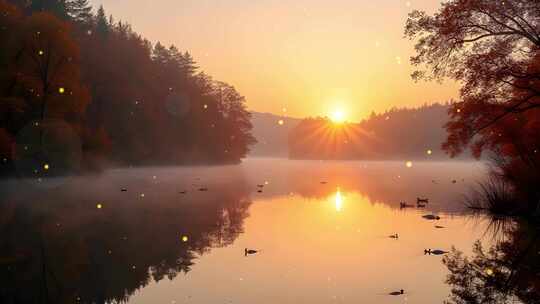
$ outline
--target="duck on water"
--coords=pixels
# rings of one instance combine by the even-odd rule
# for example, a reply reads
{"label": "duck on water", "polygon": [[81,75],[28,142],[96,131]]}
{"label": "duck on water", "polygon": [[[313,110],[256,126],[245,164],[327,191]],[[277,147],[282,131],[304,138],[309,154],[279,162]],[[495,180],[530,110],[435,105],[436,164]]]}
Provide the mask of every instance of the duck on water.
{"label": "duck on water", "polygon": [[431,250],[433,249],[424,249],[424,254],[427,255],[441,255],[449,253],[447,252],[449,251],[445,251],[437,249]]}
{"label": "duck on water", "polygon": [[250,249],[245,248],[245,252],[244,250],[245,256],[246,256],[258,253],[260,251],[256,250]]}
{"label": "duck on water", "polygon": [[390,292],[389,295],[396,296],[402,295],[404,294],[404,290],[402,289],[399,291]]}

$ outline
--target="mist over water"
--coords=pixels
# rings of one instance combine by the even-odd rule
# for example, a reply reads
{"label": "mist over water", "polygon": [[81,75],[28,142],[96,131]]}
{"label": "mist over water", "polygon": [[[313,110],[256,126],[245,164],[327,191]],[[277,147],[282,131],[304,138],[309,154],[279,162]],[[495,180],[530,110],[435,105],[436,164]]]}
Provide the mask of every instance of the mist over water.
{"label": "mist over water", "polygon": [[[1,279],[7,284],[7,296],[32,301],[39,298],[39,291],[46,281],[50,298],[64,303],[74,299],[83,303],[119,301],[134,303],[300,303],[317,303],[365,301],[376,303],[393,303],[395,299],[385,294],[402,288],[407,290],[406,300],[418,303],[438,303],[448,295],[449,287],[443,283],[447,272],[439,256],[424,256],[423,249],[428,248],[449,250],[454,246],[469,253],[475,240],[485,239],[486,221],[468,216],[461,199],[471,186],[483,178],[484,165],[476,162],[415,162],[410,169],[402,162],[314,161],[291,161],[282,159],[258,158],[245,160],[241,165],[205,167],[160,167],[109,170],[100,175],[44,180],[50,187],[36,186],[21,180],[3,180],[0,225],[4,238],[2,245],[3,257],[14,257]],[[415,205],[417,197],[430,199],[425,209],[410,208],[400,209],[400,201]],[[427,214],[438,214],[442,220],[431,221],[421,217]],[[244,256],[245,247],[261,251],[252,256]],[[388,238],[395,233],[399,234],[399,240]],[[20,287],[29,290],[24,294],[19,294]]]}

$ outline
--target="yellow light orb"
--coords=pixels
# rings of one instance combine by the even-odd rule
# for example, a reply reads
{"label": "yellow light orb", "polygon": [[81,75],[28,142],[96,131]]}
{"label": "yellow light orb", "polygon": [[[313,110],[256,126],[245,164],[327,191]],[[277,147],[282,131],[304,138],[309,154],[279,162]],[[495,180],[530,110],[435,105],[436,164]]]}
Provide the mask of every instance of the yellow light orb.
{"label": "yellow light orb", "polygon": [[183,237],[181,238],[183,242],[187,242],[189,240],[188,237],[189,236],[183,235],[185,236],[181,236]]}
{"label": "yellow light orb", "polygon": [[432,155],[433,151],[432,153],[432,150],[429,149],[425,152],[429,155]]}
{"label": "yellow light orb", "polygon": [[283,120],[279,120],[278,123],[280,125],[284,125],[284,121]]}
{"label": "yellow light orb", "polygon": [[46,170],[50,169],[49,168],[49,164],[44,164],[43,168]]}
{"label": "yellow light orb", "polygon": [[60,94],[63,94],[65,91],[66,90],[62,87],[61,86],[58,90]]}
{"label": "yellow light orb", "polygon": [[44,53],[41,49],[38,53],[40,56],[44,55]]}
{"label": "yellow light orb", "polygon": [[207,109],[208,107],[207,103],[206,105],[205,103],[203,106],[204,109]]}
{"label": "yellow light orb", "polygon": [[96,205],[97,209],[102,209],[103,206],[101,206],[103,205],[99,203]]}
{"label": "yellow light orb", "polygon": [[412,161],[407,161],[406,163],[406,167],[409,168],[411,168],[413,165]]}
{"label": "yellow light orb", "polygon": [[345,121],[346,117],[345,112],[341,109],[335,109],[330,116],[330,119],[335,123],[342,123]]}

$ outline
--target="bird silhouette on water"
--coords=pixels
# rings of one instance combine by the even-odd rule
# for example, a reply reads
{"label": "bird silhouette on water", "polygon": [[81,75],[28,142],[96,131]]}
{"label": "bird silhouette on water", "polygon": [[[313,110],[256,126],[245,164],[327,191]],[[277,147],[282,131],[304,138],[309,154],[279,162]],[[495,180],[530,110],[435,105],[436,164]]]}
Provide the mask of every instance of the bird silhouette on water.
{"label": "bird silhouette on water", "polygon": [[400,208],[410,208],[414,206],[409,204],[408,204],[405,202],[400,202]]}
{"label": "bird silhouette on water", "polygon": [[424,254],[427,255],[442,255],[447,253],[449,252],[445,251],[437,249],[431,250],[433,249],[424,249]]}
{"label": "bird silhouette on water", "polygon": [[246,256],[255,254],[259,252],[258,250],[249,249],[245,248],[245,252],[244,250],[245,256]]}
{"label": "bird silhouette on water", "polygon": [[404,294],[404,290],[402,289],[399,291],[390,292],[389,295],[396,296],[402,295]]}
{"label": "bird silhouette on water", "polygon": [[440,217],[436,215],[430,214],[426,215],[421,216],[425,219],[430,220],[440,220]]}

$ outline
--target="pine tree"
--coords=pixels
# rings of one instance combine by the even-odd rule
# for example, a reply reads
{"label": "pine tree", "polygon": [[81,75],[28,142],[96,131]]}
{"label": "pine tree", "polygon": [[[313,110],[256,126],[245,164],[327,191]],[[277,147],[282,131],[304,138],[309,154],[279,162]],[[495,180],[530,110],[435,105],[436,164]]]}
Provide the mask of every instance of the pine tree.
{"label": "pine tree", "polygon": [[189,52],[186,51],[182,57],[181,66],[181,67],[189,77],[193,76],[196,72],[199,67],[197,66],[195,61]]}
{"label": "pine tree", "polygon": [[170,56],[168,50],[159,42],[158,41],[154,47],[152,54],[153,56],[153,60],[157,63],[161,65],[167,65],[170,61]]}
{"label": "pine tree", "polygon": [[97,14],[95,18],[96,19],[95,24],[96,22],[96,31],[98,34],[105,35],[109,32],[109,26],[103,6],[100,6],[97,12]]}

